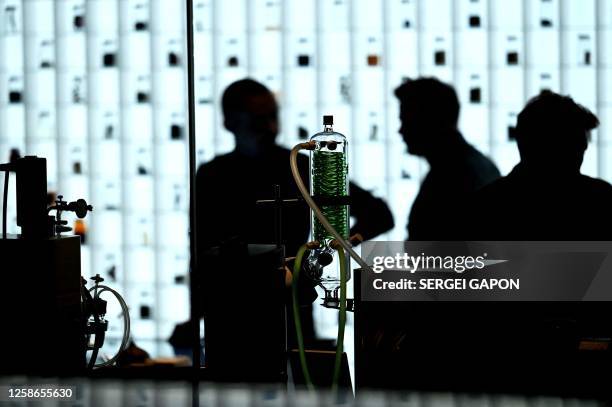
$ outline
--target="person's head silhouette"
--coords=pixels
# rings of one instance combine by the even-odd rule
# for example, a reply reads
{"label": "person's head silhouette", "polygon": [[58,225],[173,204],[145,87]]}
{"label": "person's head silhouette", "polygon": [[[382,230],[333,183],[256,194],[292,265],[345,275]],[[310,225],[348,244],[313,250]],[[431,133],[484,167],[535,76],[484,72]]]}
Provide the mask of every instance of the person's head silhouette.
{"label": "person's head silhouette", "polygon": [[444,148],[445,142],[456,140],[458,135],[457,126],[459,116],[460,106],[456,92],[452,87],[434,78],[421,78],[414,80],[408,80],[395,90],[395,94],[400,102],[400,115],[401,125],[399,132],[407,145],[410,154],[429,157]]}
{"label": "person's head silhouette", "polygon": [[235,135],[236,143],[236,151],[249,156],[258,156],[267,151],[274,146],[279,127],[278,122],[278,107],[272,92],[262,84],[251,79],[243,79],[230,84],[223,93],[222,100],[222,106],[224,117],[224,127]]}
{"label": "person's head silhouette", "polygon": [[586,108],[574,102],[570,97],[564,96],[548,91],[543,91],[540,95],[531,99],[519,115],[517,120],[516,139],[523,166],[533,171],[560,175],[567,174],[579,173],[591,131],[599,125],[597,117]]}

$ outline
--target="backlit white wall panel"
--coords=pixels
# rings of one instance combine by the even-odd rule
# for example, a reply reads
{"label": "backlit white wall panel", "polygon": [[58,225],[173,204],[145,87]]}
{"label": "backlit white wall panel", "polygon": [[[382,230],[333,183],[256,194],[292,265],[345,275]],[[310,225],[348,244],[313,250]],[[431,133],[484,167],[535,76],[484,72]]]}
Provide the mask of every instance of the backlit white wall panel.
{"label": "backlit white wall panel", "polygon": [[[170,354],[166,341],[174,324],[188,319],[188,201],[186,105],[185,17],[184,2],[153,0],[1,0],[0,7],[0,161],[7,162],[14,148],[22,155],[35,154],[48,158],[48,190],[63,194],[66,200],[85,198],[93,204],[94,210],[85,220],[87,234],[82,250],[83,276],[99,274],[114,288],[126,296],[133,320],[133,336],[138,344],[153,354]],[[113,352],[122,334],[117,312],[109,316],[112,321],[107,352]],[[11,206],[9,232],[15,232],[15,211]],[[69,224],[74,225],[74,216],[68,215]]]}
{"label": "backlit white wall panel", "polygon": [[[201,106],[198,127],[210,132],[209,117],[215,118],[215,136],[198,134],[202,160],[231,148],[232,136],[222,128],[218,106],[220,94],[229,80],[247,74],[265,83],[271,83],[281,102],[282,126],[281,142],[289,147],[319,130],[321,114],[335,114],[337,130],[347,134],[351,143],[351,174],[356,181],[388,199],[395,212],[397,227],[388,237],[405,238],[405,208],[410,206],[413,194],[397,202],[390,193],[404,184],[418,185],[426,170],[420,159],[408,156],[398,134],[397,101],[391,92],[405,79],[420,76],[435,76],[450,82],[456,87],[462,106],[460,127],[468,140],[495,160],[505,174],[518,162],[518,153],[510,135],[518,114],[527,100],[546,88],[573,96],[578,101],[598,113],[602,121],[601,130],[595,133],[583,167],[585,174],[605,177],[606,146],[611,136],[604,112],[609,109],[610,55],[612,8],[609,0],[411,0],[215,1],[209,0],[195,3],[196,25],[204,26],[196,40],[196,47],[215,57],[215,67],[211,79],[217,92],[206,107]],[[209,77],[211,58],[196,53],[196,70]],[[228,63],[233,56],[243,63]]]}

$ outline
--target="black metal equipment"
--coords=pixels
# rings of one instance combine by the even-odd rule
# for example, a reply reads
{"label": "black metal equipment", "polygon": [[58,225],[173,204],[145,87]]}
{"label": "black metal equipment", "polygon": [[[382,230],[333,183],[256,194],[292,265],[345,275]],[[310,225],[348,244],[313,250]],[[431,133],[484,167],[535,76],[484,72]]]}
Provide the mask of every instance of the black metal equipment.
{"label": "black metal equipment", "polygon": [[[84,218],[88,212],[94,210],[83,198],[69,203],[63,200],[63,196],[59,195],[55,206],[47,207],[47,190],[46,159],[34,156],[27,156],[14,162],[0,165],[0,171],[15,172],[16,176],[16,191],[17,225],[21,227],[20,239],[44,239],[56,236],[60,236],[62,232],[69,232],[71,228],[64,226],[68,223],[61,219],[62,212],[67,211],[75,212],[78,218]],[[5,196],[2,203],[6,209],[6,192],[8,188],[8,175],[5,179]],[[56,210],[56,218],[47,215],[51,210]],[[6,228],[6,210],[4,210],[3,228]]]}
{"label": "black metal equipment", "polygon": [[7,239],[0,239],[0,261],[2,265],[2,282],[3,292],[0,296],[0,321],[3,333],[0,337],[1,370],[5,373],[23,373],[34,374],[38,372],[72,373],[85,369],[85,340],[82,334],[80,270],[80,240],[78,236],[55,237],[48,239],[24,239],[10,234]]}
{"label": "black metal equipment", "polygon": [[285,305],[286,301],[285,274],[283,266],[283,248],[275,245],[247,245],[240,242],[233,242],[201,253],[200,258],[202,266],[200,278],[202,282],[202,301],[198,311],[204,316],[206,333],[205,348],[206,367],[217,379],[240,382],[286,382],[286,338]]}
{"label": "black metal equipment", "polygon": [[[80,260],[80,237],[59,235],[70,230],[61,219],[61,211],[72,211],[82,218],[93,208],[83,200],[67,203],[60,198],[54,207],[47,208],[46,159],[32,156],[27,156],[9,164],[0,164],[0,170],[14,172],[16,177],[17,225],[21,227],[21,235],[6,235],[6,208],[3,212],[3,237],[0,241],[0,258],[3,292],[0,296],[0,322],[4,331],[0,338],[0,371],[12,374],[21,373],[34,374],[38,373],[71,374],[84,370],[86,366],[86,337],[84,333],[89,322],[84,317],[81,304],[82,290]],[[57,210],[56,218],[47,214],[50,210]],[[5,207],[8,188],[5,184],[5,197],[2,203]]]}

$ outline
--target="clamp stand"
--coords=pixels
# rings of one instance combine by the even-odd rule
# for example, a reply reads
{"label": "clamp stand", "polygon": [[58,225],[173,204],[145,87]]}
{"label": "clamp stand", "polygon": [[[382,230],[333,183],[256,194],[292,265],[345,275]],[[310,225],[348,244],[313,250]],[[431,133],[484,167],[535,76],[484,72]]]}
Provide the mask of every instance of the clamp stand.
{"label": "clamp stand", "polygon": [[59,236],[64,232],[68,232],[72,230],[72,228],[67,226],[67,221],[61,219],[62,215],[62,212],[67,211],[75,212],[75,213],[79,219],[84,219],[88,212],[93,211],[92,205],[88,205],[84,199],[80,199],[69,203],[63,200],[63,195],[59,195],[55,205],[47,209],[47,211],[56,210],[55,220],[52,216],[49,216],[49,236]]}

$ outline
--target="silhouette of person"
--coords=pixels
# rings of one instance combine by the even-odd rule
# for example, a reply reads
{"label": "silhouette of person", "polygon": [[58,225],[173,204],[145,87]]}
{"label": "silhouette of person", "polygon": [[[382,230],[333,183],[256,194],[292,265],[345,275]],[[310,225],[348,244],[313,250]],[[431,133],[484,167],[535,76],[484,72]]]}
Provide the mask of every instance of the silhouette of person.
{"label": "silhouette of person", "polygon": [[[225,127],[234,134],[236,142],[235,150],[199,167],[197,174],[198,211],[198,239],[204,248],[216,245],[231,238],[237,237],[248,243],[274,243],[273,209],[263,209],[256,206],[256,200],[273,198],[273,185],[280,185],[282,198],[296,198],[300,196],[290,171],[289,161],[290,151],[274,143],[279,130],[278,107],[272,92],[262,84],[250,79],[245,79],[233,83],[225,91],[222,98],[222,105]],[[357,219],[351,230],[351,235],[360,233],[366,241],[393,228],[392,215],[386,203],[351,182],[349,189],[351,199],[350,214]],[[304,203],[283,209],[283,227],[282,234],[288,256],[295,254],[300,246],[308,241],[310,226],[310,211]],[[298,165],[305,184],[309,184],[309,158],[305,155],[299,155]]]}
{"label": "silhouette of person", "polygon": [[462,232],[457,225],[466,210],[465,205],[468,196],[500,176],[498,169],[491,161],[467,142],[457,128],[460,106],[455,90],[450,86],[433,78],[421,78],[405,82],[394,91],[400,103],[400,114],[401,126],[399,130],[410,154],[423,157],[429,162],[430,170],[423,181],[408,218],[408,239],[417,241],[458,240],[463,239]]}
{"label": "silhouette of person", "polygon": [[[612,240],[612,185],[604,181],[583,175],[580,170],[590,137],[590,132],[599,125],[596,115],[570,98],[547,90],[529,101],[518,117],[515,136],[521,160],[509,174],[486,186],[475,194],[466,226],[472,240],[505,241],[549,241]],[[574,348],[565,346],[577,338],[611,335],[609,302],[583,301],[575,302],[543,301],[532,303],[500,303],[486,309],[491,321],[512,316],[519,322],[529,321],[532,325],[531,339],[538,336],[548,338],[549,349],[565,349],[564,357],[568,357]],[[517,337],[523,330],[516,328]]]}
{"label": "silhouette of person", "polygon": [[580,170],[591,132],[599,123],[595,115],[568,97],[545,91],[527,103],[517,120],[516,140],[520,155],[520,162],[509,174],[484,188],[476,194],[473,209],[473,221],[470,227],[475,239],[496,240],[611,240],[612,233],[612,186],[605,181],[582,175]]}
{"label": "silhouette of person", "polygon": [[[251,79],[243,79],[229,85],[222,97],[222,106],[225,128],[234,134],[236,143],[235,151],[215,158],[198,169],[196,178],[197,198],[197,226],[199,251],[235,238],[246,243],[275,243],[273,208],[261,208],[256,205],[256,200],[273,198],[273,185],[279,185],[282,199],[301,197],[290,170],[290,151],[274,143],[279,131],[278,107],[272,92],[263,85]],[[389,230],[394,226],[393,217],[386,203],[353,183],[349,184],[349,193],[351,198],[350,213],[356,220],[351,230],[351,235],[360,233],[365,241]],[[283,208],[282,235],[286,250],[286,256],[295,256],[299,247],[308,241],[310,228],[310,209],[303,203]],[[313,339],[312,308],[306,307],[303,311],[302,323],[305,337]],[[309,185],[309,157],[301,154],[298,158],[298,167],[305,184]],[[290,335],[294,332],[289,328]]]}

